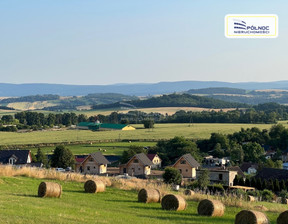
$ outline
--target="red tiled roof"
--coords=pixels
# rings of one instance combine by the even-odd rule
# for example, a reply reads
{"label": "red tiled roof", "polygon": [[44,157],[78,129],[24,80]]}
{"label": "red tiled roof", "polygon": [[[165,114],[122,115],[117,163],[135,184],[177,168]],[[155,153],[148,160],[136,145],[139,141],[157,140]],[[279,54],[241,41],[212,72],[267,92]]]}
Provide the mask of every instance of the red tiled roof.
{"label": "red tiled roof", "polygon": [[147,157],[152,161],[157,154],[147,154]]}
{"label": "red tiled roof", "polygon": [[76,157],[75,159],[77,163],[82,163],[86,158],[87,157],[83,158],[78,158]]}

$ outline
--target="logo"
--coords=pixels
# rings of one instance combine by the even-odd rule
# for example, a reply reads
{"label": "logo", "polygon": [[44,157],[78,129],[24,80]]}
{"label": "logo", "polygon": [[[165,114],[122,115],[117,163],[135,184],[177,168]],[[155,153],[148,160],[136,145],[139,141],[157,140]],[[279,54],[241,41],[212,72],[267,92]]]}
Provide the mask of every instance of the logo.
{"label": "logo", "polygon": [[225,36],[228,38],[274,38],[278,37],[278,16],[269,14],[262,15],[238,15],[240,14],[232,15],[225,15]]}

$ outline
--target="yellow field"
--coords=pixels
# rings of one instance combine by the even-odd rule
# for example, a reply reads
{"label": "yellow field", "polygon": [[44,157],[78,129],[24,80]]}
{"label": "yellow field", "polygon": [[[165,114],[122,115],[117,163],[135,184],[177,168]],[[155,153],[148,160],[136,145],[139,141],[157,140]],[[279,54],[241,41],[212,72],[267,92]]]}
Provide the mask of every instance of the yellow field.
{"label": "yellow field", "polygon": [[[138,129],[131,131],[107,131],[95,132],[83,130],[71,130],[49,131],[41,131],[25,133],[16,133],[0,132],[0,144],[3,145],[29,144],[48,143],[72,142],[79,141],[88,141],[122,140],[124,139],[129,140],[149,140],[170,139],[176,136],[182,136],[193,139],[198,139],[209,138],[212,132],[227,134],[239,131],[242,127],[245,128],[257,127],[261,129],[269,129],[273,125],[263,124],[155,124],[155,129],[144,129],[142,124],[132,125]],[[288,128],[287,122],[283,123]]]}
{"label": "yellow field", "polygon": [[46,101],[37,101],[33,102],[20,102],[10,103],[6,106],[11,107],[17,110],[30,110],[41,109],[45,107],[56,106],[57,104],[50,103]]}

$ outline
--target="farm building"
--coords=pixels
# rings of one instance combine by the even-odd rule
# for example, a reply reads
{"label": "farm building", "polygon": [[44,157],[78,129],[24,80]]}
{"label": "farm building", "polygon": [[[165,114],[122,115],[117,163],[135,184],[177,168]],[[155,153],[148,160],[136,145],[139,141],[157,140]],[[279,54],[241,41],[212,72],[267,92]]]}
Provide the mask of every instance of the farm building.
{"label": "farm building", "polygon": [[141,153],[133,156],[126,164],[120,165],[120,174],[128,173],[128,175],[133,176],[144,176],[149,175],[151,171],[151,167],[153,164],[151,160],[143,153]]}
{"label": "farm building", "polygon": [[32,160],[30,150],[0,150],[0,163],[3,164],[20,165],[30,164]]}
{"label": "farm building", "polygon": [[[220,183],[227,186],[233,186],[233,182],[235,178],[236,174],[237,176],[237,171],[227,170],[224,169],[220,170],[209,170],[209,179],[211,184],[216,183]],[[197,170],[196,174],[197,178],[198,179],[201,174],[202,174],[203,170]]]}
{"label": "farm building", "polygon": [[80,122],[77,126],[78,129],[83,130],[101,131],[102,130],[135,130],[135,128],[129,125],[125,124],[118,124],[106,123],[88,122]]}
{"label": "farm building", "polygon": [[107,164],[110,164],[110,162],[103,156],[101,152],[94,152],[96,153],[91,153],[91,154],[84,158],[78,157],[80,158],[76,158],[76,162],[75,171],[78,172],[86,174],[91,174],[96,175],[103,174],[107,172]]}
{"label": "farm building", "polygon": [[188,154],[183,155],[178,159],[177,160],[172,167],[178,169],[184,178],[188,178],[195,179],[196,177],[196,168],[197,170],[199,166],[200,168],[200,164],[196,161],[192,155],[188,153]]}
{"label": "farm building", "polygon": [[152,164],[151,168],[155,168],[156,169],[161,168],[161,165],[162,161],[160,157],[156,154],[147,154],[147,157],[152,161],[153,165]]}

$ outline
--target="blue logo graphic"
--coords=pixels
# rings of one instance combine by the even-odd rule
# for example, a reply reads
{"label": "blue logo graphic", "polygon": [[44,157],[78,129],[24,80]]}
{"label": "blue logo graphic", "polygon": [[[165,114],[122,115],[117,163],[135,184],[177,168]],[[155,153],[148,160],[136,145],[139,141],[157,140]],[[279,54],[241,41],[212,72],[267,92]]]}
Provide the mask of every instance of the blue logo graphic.
{"label": "blue logo graphic", "polygon": [[247,29],[246,24],[246,22],[241,20],[234,19],[234,29],[238,29],[239,31],[239,29],[246,30]]}

